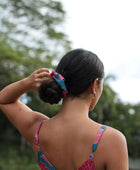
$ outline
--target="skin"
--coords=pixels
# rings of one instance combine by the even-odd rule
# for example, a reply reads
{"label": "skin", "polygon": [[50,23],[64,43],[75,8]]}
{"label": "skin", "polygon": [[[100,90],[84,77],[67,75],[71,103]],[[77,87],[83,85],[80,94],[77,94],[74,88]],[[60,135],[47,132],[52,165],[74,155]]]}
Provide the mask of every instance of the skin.
{"label": "skin", "polygon": [[[45,120],[39,132],[39,142],[41,149],[48,159],[57,170],[75,170],[81,166],[88,158],[92,150],[92,145],[96,135],[98,131],[102,125],[91,120],[88,116],[88,112],[94,108],[100,97],[102,92],[103,84],[103,79],[100,85],[97,78],[93,83],[86,93],[82,94],[80,97],[74,98],[66,97],[63,101],[62,106],[58,114],[54,117],[50,119],[46,116],[38,112],[32,110],[28,107],[19,101],[19,97],[23,94],[29,91],[37,91],[38,88],[43,80],[50,77],[48,69],[43,68],[34,72],[28,77],[24,79],[14,83],[4,88],[0,93],[0,107],[7,117],[19,131],[28,141],[31,145],[34,151],[35,155],[37,155],[37,147],[35,143],[35,138],[34,138],[36,129],[41,120]],[[122,133],[110,127],[107,127],[94,154],[94,161],[96,170],[128,170],[128,157],[126,139]],[[93,96],[96,91],[96,97]]]}

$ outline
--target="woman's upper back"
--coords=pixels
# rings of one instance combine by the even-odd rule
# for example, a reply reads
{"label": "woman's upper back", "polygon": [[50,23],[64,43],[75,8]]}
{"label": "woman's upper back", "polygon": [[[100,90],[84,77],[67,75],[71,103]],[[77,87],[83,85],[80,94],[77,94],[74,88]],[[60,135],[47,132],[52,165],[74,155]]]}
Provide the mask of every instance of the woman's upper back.
{"label": "woman's upper back", "polygon": [[[75,122],[65,122],[54,118],[49,120],[44,121],[40,129],[39,130],[39,145],[41,150],[54,167],[55,167],[59,170],[67,169],[68,170],[77,169],[89,158],[90,154],[93,154],[92,149],[95,138],[101,127],[101,125],[96,123],[94,123],[89,118],[85,121],[80,120]],[[104,154],[99,154],[100,147],[101,147],[103,152],[103,139],[101,139],[97,151],[94,153],[100,156],[100,163],[95,163],[95,167],[99,170],[104,170],[105,163],[104,160]],[[94,159],[96,160],[96,156]]]}
{"label": "woman's upper back", "polygon": [[[88,159],[90,154],[92,153],[92,149],[93,143],[97,134],[99,130],[102,125],[96,123],[89,119],[89,120],[83,122],[82,120],[78,122],[79,121],[73,122],[63,122],[63,120],[58,120],[53,118],[43,122],[39,132],[39,145],[41,150],[54,167],[58,170],[75,170],[81,166]],[[95,170],[123,170],[128,170],[128,166],[127,147],[125,137],[118,131],[110,127],[106,127],[105,131],[102,136],[97,148],[96,152],[94,154],[94,160]],[[37,146],[34,145],[33,148],[37,156]]]}

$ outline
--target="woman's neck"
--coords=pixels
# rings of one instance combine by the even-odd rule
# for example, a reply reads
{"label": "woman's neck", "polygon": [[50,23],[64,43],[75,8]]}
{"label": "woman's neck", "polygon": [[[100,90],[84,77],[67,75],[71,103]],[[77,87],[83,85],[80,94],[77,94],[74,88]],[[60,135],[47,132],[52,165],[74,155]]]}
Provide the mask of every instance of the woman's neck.
{"label": "woman's neck", "polygon": [[56,115],[59,117],[63,117],[65,119],[72,119],[70,120],[75,119],[88,118],[89,107],[90,103],[89,105],[89,100],[85,99],[83,99],[76,97],[78,98],[73,98],[73,99],[69,97],[65,98],[67,99],[64,99],[60,110],[58,114]]}

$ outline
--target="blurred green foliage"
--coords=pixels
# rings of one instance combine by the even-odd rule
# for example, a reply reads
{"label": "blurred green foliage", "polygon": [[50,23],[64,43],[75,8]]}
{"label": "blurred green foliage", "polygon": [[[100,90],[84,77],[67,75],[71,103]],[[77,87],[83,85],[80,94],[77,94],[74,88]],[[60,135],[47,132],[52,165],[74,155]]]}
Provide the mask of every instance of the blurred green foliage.
{"label": "blurred green foliage", "polygon": [[24,152],[21,152],[18,145],[9,145],[4,143],[0,143],[0,152],[1,150],[0,157],[0,170],[38,170],[40,169],[37,163],[36,159],[32,150],[31,147],[28,146]]}

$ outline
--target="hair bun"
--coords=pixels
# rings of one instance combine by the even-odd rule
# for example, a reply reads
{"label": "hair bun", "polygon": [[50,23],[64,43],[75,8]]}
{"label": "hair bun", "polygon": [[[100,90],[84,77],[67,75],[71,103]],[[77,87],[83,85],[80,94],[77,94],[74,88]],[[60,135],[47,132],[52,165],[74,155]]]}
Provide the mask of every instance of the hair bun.
{"label": "hair bun", "polygon": [[54,79],[48,79],[43,81],[38,89],[40,99],[45,102],[52,104],[56,104],[60,101],[63,96],[63,93],[61,88]]}

